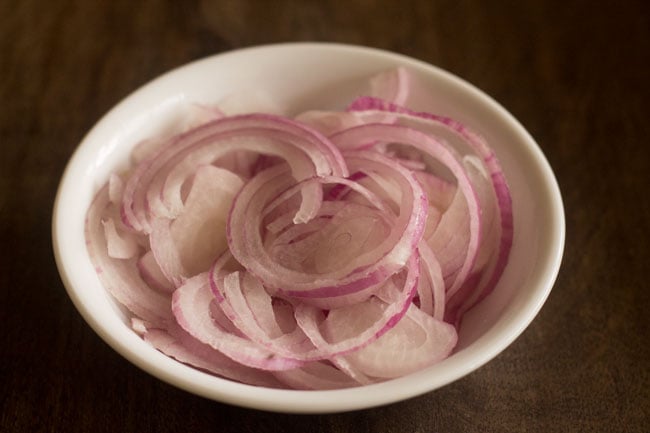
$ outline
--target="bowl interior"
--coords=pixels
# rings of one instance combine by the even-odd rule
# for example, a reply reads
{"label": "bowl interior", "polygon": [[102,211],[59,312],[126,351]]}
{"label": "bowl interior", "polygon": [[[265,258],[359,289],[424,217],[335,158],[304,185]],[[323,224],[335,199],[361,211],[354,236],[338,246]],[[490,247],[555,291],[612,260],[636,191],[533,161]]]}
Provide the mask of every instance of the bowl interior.
{"label": "bowl interior", "polygon": [[[85,319],[104,340],[133,363],[167,382],[203,396],[228,403],[262,409],[291,412],[331,412],[369,407],[397,401],[435,389],[474,370],[495,356],[512,342],[532,320],[547,297],[558,271],[564,243],[564,218],[560,194],[553,173],[537,145],[519,123],[497,103],[474,87],[450,74],[427,64],[399,55],[367,48],[330,44],[283,44],[239,50],[198,61],[165,74],[132,94],[101,119],[85,138],[73,156],[64,174],[55,205],[53,225],[54,250],[62,279],[73,302]],[[211,104],[234,92],[262,90],[279,104],[290,108],[292,114],[308,109],[340,109],[358,94],[368,76],[398,65],[406,66],[414,75],[423,96],[414,102],[414,108],[454,117],[485,137],[498,155],[511,188],[515,228],[511,259],[501,280],[493,294],[466,315],[460,333],[459,345],[452,356],[435,366],[406,377],[375,385],[339,391],[292,391],[257,388],[214,377],[173,361],[150,347],[130,330],[124,312],[101,286],[86,252],[83,232],[85,213],[94,195],[115,169],[126,165],[131,148],[139,140],[166,129],[177,120],[180,106],[194,102]]]}

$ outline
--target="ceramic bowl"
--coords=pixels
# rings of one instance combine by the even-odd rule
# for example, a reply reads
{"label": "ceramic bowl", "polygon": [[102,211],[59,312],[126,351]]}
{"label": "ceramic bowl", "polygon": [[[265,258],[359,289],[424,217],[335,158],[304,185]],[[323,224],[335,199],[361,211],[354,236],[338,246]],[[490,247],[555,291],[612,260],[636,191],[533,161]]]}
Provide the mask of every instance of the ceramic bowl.
{"label": "ceramic bowl", "polygon": [[[71,158],[62,178],[54,207],[53,226],[54,252],[62,280],[73,303],[88,323],[111,347],[140,368],[164,381],[195,394],[229,404],[272,411],[306,413],[340,412],[383,405],[430,392],[462,377],[482,366],[510,345],[529,325],[544,303],[556,279],[564,246],[565,226],[561,195],[553,173],[541,150],[521,124],[499,104],[471,84],[439,68],[405,56],[369,48],[335,44],[296,43],[254,47],[221,54],[191,63],[163,75],[134,92],[103,117],[85,137]],[[405,66],[428,91],[429,97],[415,102],[415,107],[456,118],[484,136],[498,155],[511,188],[515,231],[511,258],[495,291],[466,315],[459,333],[459,344],[451,356],[436,365],[405,377],[358,388],[328,391],[302,391],[270,389],[246,385],[216,377],[175,361],[152,348],[131,330],[127,317],[101,285],[88,256],[84,240],[84,217],[94,195],[115,168],[126,165],[131,148],[137,141],[165,128],[173,119],[179,105],[192,101],[212,104],[230,93],[258,88],[267,91],[274,100],[298,112],[310,108],[342,108],[368,76],[398,65]]]}

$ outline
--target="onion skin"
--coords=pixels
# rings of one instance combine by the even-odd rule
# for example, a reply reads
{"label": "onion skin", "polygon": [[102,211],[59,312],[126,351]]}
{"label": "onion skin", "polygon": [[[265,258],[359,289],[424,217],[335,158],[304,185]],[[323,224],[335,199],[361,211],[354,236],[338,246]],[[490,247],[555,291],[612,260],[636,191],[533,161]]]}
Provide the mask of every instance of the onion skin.
{"label": "onion skin", "polygon": [[[494,152],[482,138],[455,119],[408,109],[414,78],[402,67],[368,77],[367,94],[352,101],[345,111],[308,111],[291,118],[276,114],[246,112],[245,99],[231,98],[221,106],[192,105],[173,136],[148,138],[136,146],[132,156],[135,165],[126,173],[113,174],[89,207],[85,224],[87,249],[103,286],[129,312],[132,329],[152,346],[176,360],[224,378],[263,387],[306,389],[336,389],[365,385],[406,375],[433,365],[453,353],[463,315],[492,292],[507,265],[513,237],[512,203],[506,179]],[[257,99],[259,107],[274,107],[272,101]],[[291,112],[290,107],[275,107],[273,112]]]}

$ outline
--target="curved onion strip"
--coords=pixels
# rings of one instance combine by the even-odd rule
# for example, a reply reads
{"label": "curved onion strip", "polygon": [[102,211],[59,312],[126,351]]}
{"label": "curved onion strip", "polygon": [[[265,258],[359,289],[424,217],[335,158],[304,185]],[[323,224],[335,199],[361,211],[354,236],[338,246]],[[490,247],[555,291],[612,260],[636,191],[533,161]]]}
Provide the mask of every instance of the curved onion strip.
{"label": "curved onion strip", "polygon": [[[453,325],[437,320],[433,318],[411,304],[404,317],[381,338],[355,352],[348,354],[346,358],[352,366],[365,374],[380,378],[392,378],[402,376],[414,372],[431,365],[447,357],[457,342],[457,333]],[[351,332],[355,332],[357,326],[364,326],[363,321],[382,313],[387,304],[373,297],[368,303],[361,304],[357,315],[345,314],[338,317],[341,321],[338,327],[326,326],[327,337],[335,341]],[[330,325],[328,316],[325,325]]]}
{"label": "curved onion strip", "polygon": [[390,102],[371,97],[360,97],[349,106],[348,110],[354,112],[362,117],[375,118],[377,114],[389,112],[397,114],[397,119],[401,118],[410,123],[416,122],[426,126],[439,126],[462,138],[483,162],[493,186],[499,210],[498,214],[500,231],[498,250],[494,255],[496,259],[491,262],[489,268],[483,271],[485,276],[482,280],[480,287],[474,292],[479,294],[462,309],[466,311],[488,295],[495,287],[507,263],[513,240],[513,225],[512,200],[503,171],[495,154],[482,137],[460,122],[448,117],[425,112],[417,112]]}
{"label": "curved onion strip", "polygon": [[275,321],[273,317],[257,315],[253,312],[243,291],[242,286],[248,290],[264,291],[264,287],[248,273],[244,274],[244,284],[240,280],[240,272],[235,272],[225,275],[218,271],[210,275],[210,286],[223,312],[242,333],[251,340],[278,355],[294,359],[306,360],[315,360],[320,358],[307,359],[300,356],[300,352],[304,352],[312,347],[300,329],[296,327],[292,333],[274,335],[279,328],[277,325],[270,328],[261,326],[261,323]]}
{"label": "curved onion strip", "polygon": [[[314,176],[314,165],[304,153],[294,146],[286,143],[268,139],[267,137],[249,137],[246,130],[227,134],[225,137],[209,137],[175,155],[151,181],[147,192],[145,196],[148,219],[157,217],[174,218],[180,213],[183,207],[181,196],[182,187],[186,179],[199,167],[213,162],[233,152],[245,150],[260,152],[265,152],[270,155],[279,156],[291,162],[293,168],[294,176],[299,179]],[[304,204],[303,213],[308,213],[318,207],[317,191],[312,190],[303,192]]]}
{"label": "curved onion strip", "polygon": [[[341,205],[332,205],[328,202],[322,206],[316,220],[307,224],[288,227],[276,236],[268,235],[264,244],[269,256],[278,264],[287,268],[307,274],[320,275],[347,269],[354,271],[360,268],[359,263],[372,262],[381,255],[382,242],[390,236],[393,229],[395,218],[391,215],[382,213],[372,208],[352,202]],[[385,242],[389,247],[392,242]],[[328,294],[326,298],[333,298]]]}
{"label": "curved onion strip", "polygon": [[407,102],[411,89],[410,82],[410,78],[405,68],[401,67],[387,70],[374,76],[369,80],[370,88],[370,95],[376,98],[392,102],[397,105],[403,105]]}
{"label": "curved onion strip", "polygon": [[301,368],[274,372],[274,376],[279,380],[294,389],[305,390],[317,390],[340,389],[354,387],[360,383],[347,376],[341,371],[325,362],[314,362],[308,364]]}
{"label": "curved onion strip", "polygon": [[[431,306],[426,308],[421,307],[422,311],[431,315],[434,319],[443,320],[445,312],[446,299],[445,286],[443,278],[442,271],[434,253],[426,242],[420,242],[418,249],[423,264],[422,268],[428,282],[428,288],[431,294]],[[419,296],[422,300],[422,295]]]}
{"label": "curved onion strip", "polygon": [[[368,80],[367,92],[369,96],[389,101],[395,104],[402,105],[406,104],[411,92],[411,81],[408,73],[405,68],[400,67],[380,72]],[[354,114],[347,111],[332,111],[310,110],[297,115],[296,120],[306,124],[319,131],[324,135],[328,136],[339,131],[365,123]],[[375,118],[375,122],[392,123],[394,117],[389,113],[381,113]]]}
{"label": "curved onion strip", "polygon": [[[305,346],[305,335],[301,330],[308,329],[312,336],[314,332],[313,313],[306,304],[296,304],[295,315],[299,328],[289,334],[284,334],[279,337],[271,338],[259,324],[259,320],[252,312],[241,291],[240,279],[238,271],[219,278],[224,274],[217,268],[210,277],[210,286],[223,311],[246,336],[259,345],[267,348],[278,356],[304,361],[313,361],[335,357],[355,350],[368,344],[379,337],[398,322],[404,314],[410,303],[416,290],[419,272],[417,254],[413,254],[407,266],[407,273],[403,288],[395,297],[393,304],[384,311],[382,316],[357,336],[341,341],[336,344],[324,344],[321,340],[319,346],[313,347]],[[222,258],[216,262],[221,265],[226,261]],[[261,284],[257,288],[262,289]]]}
{"label": "curved onion strip", "polygon": [[172,310],[179,325],[196,339],[243,365],[264,370],[286,370],[301,366],[302,362],[292,359],[281,357],[249,340],[227,332],[211,320],[209,306],[214,297],[210,287],[210,281],[207,273],[203,273],[186,280],[184,284],[175,291],[172,299]]}
{"label": "curved onion strip", "polygon": [[285,191],[268,204],[262,213],[264,217],[277,208],[281,203],[285,201],[290,197],[294,195],[308,182],[326,184],[337,184],[337,186],[344,186],[348,188],[346,192],[355,191],[368,201],[370,205],[383,212],[389,212],[385,204],[378,195],[358,182],[347,178],[332,176],[323,176],[310,179],[306,181],[300,182]]}
{"label": "curved onion strip", "polygon": [[126,233],[116,227],[114,219],[109,217],[101,221],[104,229],[104,235],[106,240],[108,253],[109,257],[117,259],[128,259],[134,257],[138,252],[140,246],[132,234]]}
{"label": "curved onion strip", "polygon": [[170,297],[151,288],[142,279],[138,274],[136,258],[125,260],[111,258],[108,254],[108,249],[102,223],[102,215],[111,211],[107,185],[99,191],[86,214],[85,229],[86,245],[92,262],[102,284],[117,301],[140,318],[157,325],[163,325],[173,319],[170,308]]}
{"label": "curved onion strip", "polygon": [[339,151],[324,137],[316,131],[289,119],[278,116],[259,114],[250,114],[224,118],[205,124],[186,133],[174,137],[163,147],[148,159],[139,164],[125,185],[122,207],[122,217],[127,226],[146,232],[148,228],[147,213],[147,191],[151,183],[161,170],[165,171],[168,162],[202,145],[207,145],[225,136],[229,138],[232,134],[249,135],[256,134],[263,139],[270,134],[275,134],[283,137],[283,143],[291,145],[303,152],[314,163],[314,175],[329,175],[348,176],[347,167]]}
{"label": "curved onion strip", "polygon": [[[461,189],[458,189],[449,207],[442,215],[437,227],[426,241],[435,253],[441,266],[446,285],[450,288],[457,278],[461,281],[465,278],[467,274],[459,276],[459,272],[467,256],[466,252],[470,241],[470,234],[469,230],[471,218],[465,197]],[[476,258],[480,249],[477,245]]]}
{"label": "curved onion strip", "polygon": [[124,190],[124,181],[118,174],[112,173],[109,178],[108,185],[108,193],[110,202],[114,205],[120,206],[119,205],[121,201]]}
{"label": "curved onion strip", "polygon": [[470,231],[466,257],[453,284],[448,290],[449,297],[460,289],[462,282],[471,271],[478,252],[481,233],[481,225],[480,204],[473,187],[463,167],[452,150],[436,139],[416,130],[397,125],[370,124],[349,129],[331,137],[332,141],[343,149],[357,149],[359,143],[364,143],[370,140],[378,140],[408,144],[434,157],[446,166],[457,179],[458,187],[464,196],[468,207],[470,218]]}
{"label": "curved onion strip", "polygon": [[[325,318],[325,312],[315,307],[300,307],[301,320],[300,327],[315,347],[322,351],[327,351],[329,344],[322,335],[319,326]],[[363,385],[373,383],[373,380],[362,373],[352,366],[344,356],[333,356],[328,360],[343,373],[355,381],[357,385],[359,384]]]}
{"label": "curved onion strip", "polygon": [[[325,353],[330,357],[344,355],[364,347],[379,338],[398,323],[407,311],[417,289],[417,282],[419,275],[419,256],[417,252],[410,257],[406,267],[406,276],[402,290],[395,289],[397,292],[392,303],[383,310],[381,316],[360,332],[352,337],[324,345],[319,338],[317,342],[318,351]],[[296,306],[295,314],[298,325],[308,334],[313,334],[318,327],[315,322],[316,318],[310,305],[305,303],[301,303]],[[353,308],[362,303],[343,308]],[[390,279],[384,284],[393,284]],[[330,310],[330,314],[340,310]]]}
{"label": "curved onion strip", "polygon": [[137,265],[138,269],[143,280],[151,287],[160,291],[166,292],[171,294],[176,288],[173,284],[164,274],[154,256],[153,252],[150,250],[139,258]]}
{"label": "curved onion strip", "polygon": [[150,238],[151,249],[165,277],[177,286],[186,278],[208,270],[215,257],[227,248],[225,233],[226,218],[233,198],[243,184],[241,179],[229,171],[210,165],[197,167],[183,212],[175,219],[158,218],[152,219]]}
{"label": "curved onion strip", "polygon": [[322,275],[298,272],[279,265],[265,252],[260,232],[262,210],[266,207],[269,197],[276,197],[291,185],[287,180],[282,181],[282,174],[280,170],[262,172],[248,182],[234,200],[228,224],[228,243],[233,256],[245,267],[272,288],[277,288],[287,296],[313,297],[336,296],[351,293],[375,284],[393,274],[402,267],[422,236],[426,214],[426,198],[421,187],[410,171],[382,155],[368,152],[349,152],[346,156],[347,162],[357,170],[388,174],[398,183],[401,190],[400,214],[395,225],[394,233],[377,249],[379,256],[374,260],[366,262],[355,262],[341,270]]}
{"label": "curved onion strip", "polygon": [[153,179],[152,185],[147,194],[147,203],[149,211],[156,216],[175,217],[181,213],[183,206],[181,190],[184,183],[195,171],[198,167],[212,163],[233,152],[250,151],[279,157],[289,162],[294,177],[299,180],[311,177],[316,173],[326,169],[314,165],[314,161],[300,148],[300,142],[288,142],[289,137],[271,130],[255,130],[251,132],[247,130],[232,131],[220,137],[210,137],[199,142],[167,163],[168,171],[164,171]]}
{"label": "curved onion strip", "polygon": [[173,220],[165,218],[155,218],[150,225],[150,233],[149,237],[151,246],[151,250],[162,272],[166,279],[172,282],[175,287],[180,286],[184,281],[188,273],[182,262],[181,256],[172,236],[171,227]]}
{"label": "curved onion strip", "polygon": [[144,340],[163,353],[179,361],[223,377],[252,385],[279,388],[283,387],[282,383],[267,372],[245,366],[229,358],[217,351],[193,338],[177,325],[168,330],[152,328],[146,330],[143,336]]}

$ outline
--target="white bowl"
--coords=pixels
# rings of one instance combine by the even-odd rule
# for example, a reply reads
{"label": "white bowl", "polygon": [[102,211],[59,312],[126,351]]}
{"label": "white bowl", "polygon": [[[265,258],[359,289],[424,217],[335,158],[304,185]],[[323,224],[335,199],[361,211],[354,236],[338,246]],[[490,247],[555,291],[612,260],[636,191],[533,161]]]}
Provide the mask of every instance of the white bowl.
{"label": "white bowl", "polygon": [[[225,53],[194,62],[165,74],[133,93],[102,118],[82,141],[65,170],[54,206],[53,243],[58,268],[69,295],[82,316],[107,343],[131,362],[158,378],[195,394],[230,404],[273,411],[318,413],[348,411],[396,402],[434,390],[466,375],[495,357],[518,337],[534,318],[547,298],[559,270],[565,237],[565,226],[562,199],[553,173],[539,147],[517,120],[495,101],[470,84],[434,66],[400,55],[369,48],[332,44],[299,43],[256,47]],[[100,283],[88,256],[84,240],[84,217],[94,195],[115,167],[125,165],[133,144],[156,131],[172,120],[177,106],[188,101],[215,102],[231,92],[259,88],[269,91],[273,98],[298,110],[313,108],[339,108],[353,97],[360,83],[369,75],[399,65],[406,66],[435,96],[419,102],[417,107],[456,118],[483,135],[498,154],[511,189],[515,227],[511,258],[498,286],[490,296],[466,315],[460,332],[459,346],[449,358],[431,367],[411,375],[386,382],[357,388],[331,391],[301,391],[270,389],[246,385],[215,377],[177,362],[152,348],[131,330],[124,314]]]}

